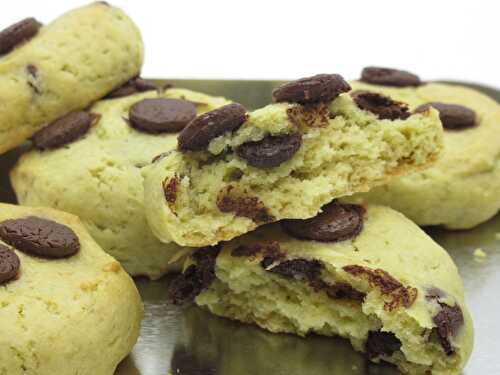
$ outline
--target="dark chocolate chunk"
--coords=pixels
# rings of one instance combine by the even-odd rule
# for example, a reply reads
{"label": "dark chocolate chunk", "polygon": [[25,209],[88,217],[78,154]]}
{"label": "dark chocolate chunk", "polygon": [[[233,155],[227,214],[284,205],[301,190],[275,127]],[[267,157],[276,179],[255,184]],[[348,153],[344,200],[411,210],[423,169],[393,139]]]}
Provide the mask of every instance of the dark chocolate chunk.
{"label": "dark chocolate chunk", "polygon": [[299,259],[294,259],[292,260],[284,261],[271,268],[266,268],[267,271],[278,274],[282,276],[293,278],[306,279],[311,281],[316,279],[320,276],[322,265],[319,261],[315,260]]}
{"label": "dark chocolate chunk", "polygon": [[350,91],[351,89],[350,85],[339,74],[319,74],[314,76],[301,79],[284,84],[280,86],[273,91],[273,98],[275,102],[292,102],[304,104],[319,102],[327,102],[331,101],[343,93]]}
{"label": "dark chocolate chunk", "polygon": [[0,32],[0,55],[8,53],[18,45],[23,42],[30,39],[37,34],[42,25],[36,19],[32,18],[27,18],[1,31]]}
{"label": "dark chocolate chunk", "polygon": [[324,288],[328,296],[333,299],[343,299],[359,301],[364,301],[366,294],[355,289],[349,284],[345,283],[336,283],[333,285],[328,285]]}
{"label": "dark chocolate chunk", "polygon": [[294,219],[281,221],[281,225],[286,232],[292,236],[299,239],[320,241],[325,242],[334,242],[341,241],[356,237],[361,231],[363,226],[364,208],[358,205],[344,204],[340,204],[335,201],[323,207],[323,211],[314,218],[303,220]]}
{"label": "dark chocolate chunk", "polygon": [[366,342],[365,349],[369,358],[376,358],[380,356],[390,356],[401,348],[402,344],[400,340],[396,337],[394,333],[389,332],[375,331],[370,331]]}
{"label": "dark chocolate chunk", "polygon": [[381,119],[388,119],[392,120],[399,119],[407,119],[411,114],[408,107],[405,103],[395,101],[389,97],[375,92],[365,91],[356,91],[351,94],[353,99],[359,108],[370,112],[376,115]]}
{"label": "dark chocolate chunk", "polygon": [[294,133],[280,136],[268,136],[259,141],[253,142],[248,142],[241,145],[236,149],[236,154],[250,165],[257,168],[270,168],[275,167],[292,158],[295,153],[299,150],[302,142],[302,137],[300,133]]}
{"label": "dark chocolate chunk", "polygon": [[80,242],[73,230],[66,226],[53,221],[37,217],[26,217],[28,218],[6,220],[0,224],[0,238],[5,242],[19,250],[29,254],[47,258],[63,258],[71,256],[77,253],[80,248]]}
{"label": "dark chocolate chunk", "polygon": [[179,305],[191,302],[206,288],[209,287],[215,278],[215,262],[220,249],[219,247],[213,247],[209,248],[203,248],[196,251],[193,255],[194,264],[189,266],[184,272],[184,273],[176,277],[171,283],[169,287],[169,292],[170,298],[174,304]]}
{"label": "dark chocolate chunk", "polygon": [[211,140],[227,132],[236,130],[247,120],[247,110],[240,104],[236,103],[232,103],[201,115],[189,123],[178,136],[178,148],[182,151],[199,151],[203,150],[207,147]]}
{"label": "dark chocolate chunk", "polygon": [[131,79],[125,83],[121,86],[115,89],[104,98],[111,99],[118,98],[127,96],[142,92],[156,90],[159,88],[155,84],[147,81],[139,77],[136,77]]}
{"label": "dark chocolate chunk", "polygon": [[129,118],[131,126],[138,130],[149,133],[166,133],[177,132],[181,130],[191,121],[196,117],[196,106],[187,101],[175,99],[157,98],[152,99],[145,99],[131,106],[129,113]]}
{"label": "dark chocolate chunk", "polygon": [[444,128],[450,130],[460,130],[473,127],[476,125],[476,115],[474,111],[462,105],[450,104],[435,102],[431,102],[422,105],[416,108],[414,112],[425,112],[430,107],[432,107],[439,111],[440,119]]}
{"label": "dark chocolate chunk", "polygon": [[163,186],[165,198],[168,203],[171,204],[175,204],[177,198],[177,194],[178,186],[180,182],[179,178],[175,175],[174,177],[167,179],[163,182]]}
{"label": "dark chocolate chunk", "polygon": [[100,115],[90,113],[83,111],[77,111],[68,114],[35,133],[32,139],[34,144],[37,149],[42,150],[53,149],[61,147],[73,142],[85,135],[93,124],[100,118]]}
{"label": "dark chocolate chunk", "polygon": [[366,82],[372,84],[388,86],[402,87],[411,86],[418,86],[422,84],[421,80],[418,76],[407,71],[388,68],[376,67],[367,67],[363,69],[361,76],[361,81]]}
{"label": "dark chocolate chunk", "polygon": [[464,319],[463,314],[461,308],[457,305],[452,307],[446,304],[440,303],[441,311],[437,315],[433,317],[433,321],[436,326],[435,331],[437,334],[440,342],[443,349],[447,355],[451,355],[455,352],[450,342],[450,337],[454,336],[457,332],[460,327],[464,324]]}
{"label": "dark chocolate chunk", "polygon": [[4,284],[16,278],[18,274],[20,266],[20,261],[16,253],[12,250],[4,245],[0,244],[0,285]]}
{"label": "dark chocolate chunk", "polygon": [[249,218],[256,223],[268,223],[276,220],[275,219],[264,205],[262,201],[257,197],[253,197],[241,195],[233,191],[233,187],[229,185],[229,187],[220,191],[217,200],[217,206],[221,212],[228,213],[232,213],[237,216]]}

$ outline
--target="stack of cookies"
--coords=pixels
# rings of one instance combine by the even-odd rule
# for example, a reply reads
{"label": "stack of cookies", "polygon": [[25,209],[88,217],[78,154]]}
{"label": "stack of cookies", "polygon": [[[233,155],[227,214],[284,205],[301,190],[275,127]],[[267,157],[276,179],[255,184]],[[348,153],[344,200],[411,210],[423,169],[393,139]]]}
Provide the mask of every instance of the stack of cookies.
{"label": "stack of cookies", "polygon": [[171,272],[180,272],[166,291],[175,305],[194,302],[214,314],[258,326],[270,331],[343,337],[374,362],[384,361],[394,364],[405,374],[459,375],[471,354],[474,328],[465,303],[461,278],[450,256],[417,226],[442,225],[451,228],[470,228],[491,218],[500,208],[500,165],[497,161],[500,142],[493,134],[500,122],[500,106],[490,98],[464,87],[424,82],[411,73],[393,69],[365,68],[360,81],[346,82],[339,74],[321,74],[288,83],[273,90],[273,103],[253,111],[228,99],[172,87],[159,87],[139,77],[144,52],[138,29],[122,11],[101,1],[70,12],[45,27],[30,17],[0,32],[0,150],[2,154],[30,140],[30,145],[10,173],[11,179],[20,206],[2,205],[0,215],[0,318],[7,333],[0,336],[0,374],[76,374],[111,375],[136,342],[143,313],[139,295],[130,276],[145,276],[153,280]]}

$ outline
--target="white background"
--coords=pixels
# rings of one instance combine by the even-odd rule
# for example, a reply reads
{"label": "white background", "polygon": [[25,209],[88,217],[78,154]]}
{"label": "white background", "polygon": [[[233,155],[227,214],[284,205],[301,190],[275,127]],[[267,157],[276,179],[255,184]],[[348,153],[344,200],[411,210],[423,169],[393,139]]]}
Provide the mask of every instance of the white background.
{"label": "white background", "polygon": [[[143,77],[192,78],[297,78],[322,72],[339,73],[348,78],[356,78],[364,65],[377,65],[404,68],[415,72],[425,79],[452,79],[474,81],[492,86],[500,87],[500,1],[496,0],[432,0],[397,1],[381,0],[356,1],[352,0],[253,1],[133,0],[109,0],[131,15],[142,31],[146,47],[146,61],[143,70]],[[4,27],[27,16],[33,16],[46,23],[65,11],[88,2],[81,0],[14,0],[3,4],[0,14],[0,26]]]}

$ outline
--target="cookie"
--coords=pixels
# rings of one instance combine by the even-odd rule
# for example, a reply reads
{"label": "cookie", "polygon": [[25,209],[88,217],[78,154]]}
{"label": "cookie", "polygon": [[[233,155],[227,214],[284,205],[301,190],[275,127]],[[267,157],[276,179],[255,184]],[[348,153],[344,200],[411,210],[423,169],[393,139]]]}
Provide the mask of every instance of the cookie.
{"label": "cookie", "polygon": [[[315,225],[319,232],[324,232],[324,224],[329,220],[332,242],[310,240],[286,231],[287,223],[270,224],[208,251],[204,249],[195,252],[186,265],[185,272],[171,284],[170,294],[176,303],[187,303],[194,298],[196,303],[217,315],[247,323],[252,323],[272,332],[282,332],[305,336],[311,333],[328,336],[339,336],[349,339],[355,349],[362,352],[373,362],[385,361],[395,365],[405,374],[459,374],[470,356],[473,344],[473,328],[471,318],[464,302],[463,286],[456,267],[447,253],[414,224],[399,213],[389,208],[378,206],[359,207],[355,212],[363,223],[361,231],[353,227],[349,233],[335,223],[345,222],[345,211],[352,211],[352,206],[343,207],[337,202],[332,202],[319,216],[316,223],[307,223],[310,232]],[[340,233],[344,239],[340,241],[335,238]]]}
{"label": "cookie", "polygon": [[[35,143],[34,149],[22,156],[11,173],[11,180],[19,202],[24,205],[53,207],[72,213],[80,217],[92,235],[102,248],[121,262],[126,271],[135,276],[143,275],[155,279],[177,267],[172,258],[189,250],[171,243],[161,243],[152,233],[147,224],[144,209],[141,169],[177,146],[177,132],[171,132],[168,118],[176,120],[176,127],[187,124],[189,117],[177,116],[170,108],[192,108],[200,114],[228,103],[225,99],[212,97],[182,89],[169,89],[165,91],[151,91],[99,101],[87,111],[85,115],[94,119],[85,133],[77,138],[63,138],[55,135],[70,133],[54,130],[44,138],[43,144]],[[152,132],[136,128],[131,117],[134,108],[144,103],[159,103],[161,109],[150,112],[167,121],[166,128],[158,127]],[[160,125],[153,116],[149,121]],[[48,143],[55,147],[45,147]]]}
{"label": "cookie", "polygon": [[[234,238],[264,224],[282,219],[302,219],[315,216],[322,206],[337,197],[364,191],[388,181],[395,176],[426,167],[436,159],[442,147],[442,131],[437,111],[432,110],[413,114],[405,111],[406,104],[393,102],[390,98],[381,98],[369,107],[361,107],[348,92],[350,86],[337,75],[320,75],[288,83],[274,91],[275,103],[251,112],[235,103],[205,114],[195,119],[179,134],[179,148],[144,170],[145,202],[148,221],[155,235],[163,242],[175,242],[183,246],[204,247]],[[380,111],[386,107],[394,116],[380,116]]]}
{"label": "cookie", "polygon": [[143,47],[140,34],[136,26],[124,12],[117,8],[99,2],[70,11],[46,26],[31,18],[22,21],[0,32],[0,100],[2,104],[0,111],[0,154],[5,152],[24,142],[42,128],[71,112],[83,109],[95,101],[101,98],[139,73],[143,60]]}
{"label": "cookie", "polygon": [[[0,307],[0,322],[2,334],[0,338],[0,373],[12,375],[30,374],[47,375],[66,373],[88,375],[92,374],[112,375],[119,363],[128,355],[138,338],[143,309],[139,294],[133,282],[117,261],[108,255],[100,248],[75,216],[46,208],[33,208],[0,204]],[[11,267],[12,273],[10,278],[4,279],[7,262]],[[55,253],[64,254],[64,257],[54,257]]]}
{"label": "cookie", "polygon": [[500,122],[500,105],[490,98],[472,89],[456,85],[429,83],[416,87],[397,87],[377,86],[360,82],[351,82],[354,90],[362,90],[389,96],[394,100],[408,103],[410,112],[424,112],[431,106],[439,111],[444,131],[444,152],[436,163],[428,169],[391,181],[385,186],[375,188],[368,193],[357,196],[352,200],[359,202],[363,201],[390,206],[403,213],[419,225],[442,225],[451,229],[468,229],[488,220],[500,210],[500,164],[498,158],[500,151],[500,141],[496,135]]}

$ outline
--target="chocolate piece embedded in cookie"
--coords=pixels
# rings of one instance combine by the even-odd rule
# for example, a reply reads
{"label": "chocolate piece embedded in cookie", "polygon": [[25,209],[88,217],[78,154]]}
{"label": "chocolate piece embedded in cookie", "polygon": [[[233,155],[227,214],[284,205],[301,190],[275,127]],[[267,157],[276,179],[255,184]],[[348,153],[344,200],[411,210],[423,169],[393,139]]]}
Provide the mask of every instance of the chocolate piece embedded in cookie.
{"label": "chocolate piece embedded in cookie", "polygon": [[3,221],[0,225],[0,238],[5,242],[19,250],[29,254],[47,258],[65,258],[76,254],[80,248],[79,240],[73,230],[66,226],[53,221],[32,216],[22,219],[14,219]]}
{"label": "chocolate piece embedded in cookie", "polygon": [[298,259],[293,259],[291,260],[284,261],[274,266],[266,266],[266,264],[261,264],[267,271],[281,275],[281,276],[299,279],[305,279],[311,281],[315,280],[319,277],[321,272],[322,266],[320,262],[316,260]]}
{"label": "chocolate piece embedded in cookie", "polygon": [[72,112],[65,116],[57,120],[46,127],[38,131],[33,137],[33,142],[36,148],[40,150],[53,149],[64,146],[80,138],[87,133],[93,123],[94,123],[101,117],[94,114],[83,111],[78,111],[76,112]]}
{"label": "chocolate piece embedded in cookie", "polygon": [[135,129],[149,133],[168,133],[177,132],[181,130],[196,117],[197,111],[195,105],[187,101],[177,99],[156,98],[152,99],[145,99],[133,105],[129,111],[129,118],[131,126]]}
{"label": "chocolate piece embedded in cookie", "polygon": [[256,223],[266,223],[274,221],[274,218],[258,197],[246,196],[235,191],[232,185],[227,187],[227,188],[220,191],[216,203],[219,210],[226,213],[233,213],[237,216],[249,218]]}
{"label": "chocolate piece embedded in cookie", "polygon": [[121,86],[115,89],[107,95],[106,95],[105,99],[111,99],[123,97],[135,94],[136,93],[156,90],[159,88],[153,83],[149,82],[145,80],[140,77],[135,77],[125,83]]}
{"label": "chocolate piece embedded in cookie", "polygon": [[365,345],[365,349],[369,358],[375,358],[381,356],[390,356],[401,348],[402,344],[400,340],[396,337],[394,333],[389,332],[375,331],[370,331]]}
{"label": "chocolate piece embedded in cookie", "polygon": [[333,100],[341,94],[350,91],[351,87],[343,78],[343,77],[337,74],[319,74],[314,76],[301,79],[284,84],[280,86],[273,91],[273,98],[275,102],[291,102],[305,104],[320,102],[328,102]]}
{"label": "chocolate piece embedded in cookie", "polygon": [[441,309],[437,315],[433,317],[433,321],[436,326],[435,331],[437,334],[442,347],[447,355],[453,355],[454,350],[450,342],[450,338],[455,335],[459,329],[464,323],[464,317],[461,308],[457,305],[452,307],[444,303],[440,303]]}
{"label": "chocolate piece embedded in cookie", "polygon": [[18,274],[20,266],[20,261],[16,253],[12,250],[6,246],[0,244],[0,286],[16,278]]}
{"label": "chocolate piece embedded in cookie", "polygon": [[43,25],[33,18],[28,18],[16,23],[5,29],[0,32],[0,55],[8,53],[18,45],[23,42],[30,39],[37,34],[39,30]]}
{"label": "chocolate piece embedded in cookie", "polygon": [[419,113],[427,110],[432,107],[438,110],[440,118],[444,128],[448,130],[460,130],[473,127],[476,125],[476,115],[474,111],[464,106],[455,104],[450,104],[438,102],[431,102],[422,105],[416,108],[415,112]]}
{"label": "chocolate piece embedded in cookie", "polygon": [[236,154],[250,165],[257,168],[269,168],[276,167],[292,158],[294,154],[298,151],[302,142],[302,137],[300,133],[291,133],[291,134],[276,136],[268,136],[259,141],[253,142],[248,142],[241,145],[236,149]]}
{"label": "chocolate piece embedded in cookie", "polygon": [[363,216],[365,211],[362,206],[349,204],[341,204],[334,201],[323,208],[322,212],[313,218],[304,220],[283,220],[281,224],[283,228],[287,233],[296,238],[306,240],[313,240],[325,242],[334,242],[341,241],[356,237],[361,232],[363,225]]}
{"label": "chocolate piece embedded in cookie", "polygon": [[179,135],[178,140],[178,147],[180,151],[199,151],[203,150],[207,147],[211,140],[227,132],[233,131],[239,128],[247,119],[247,110],[240,104],[236,103],[232,103],[199,116],[186,126]]}
{"label": "chocolate piece embedded in cookie", "polygon": [[405,103],[394,101],[389,97],[375,92],[359,90],[350,94],[359,108],[370,112],[376,115],[381,119],[388,119],[392,120],[401,119],[403,120],[408,118],[411,114],[408,107]]}
{"label": "chocolate piece embedded in cookie", "polygon": [[184,272],[184,273],[176,277],[171,283],[169,287],[169,292],[170,298],[174,304],[181,305],[192,301],[206,288],[212,283],[215,278],[215,262],[220,250],[220,247],[212,247],[208,248],[202,248],[196,251],[192,256],[195,263],[189,266]]}
{"label": "chocolate piece embedded in cookie", "polygon": [[407,71],[395,69],[378,67],[365,67],[362,72],[360,80],[364,82],[379,85],[399,87],[414,86],[418,86],[422,84],[420,78],[416,75]]}

